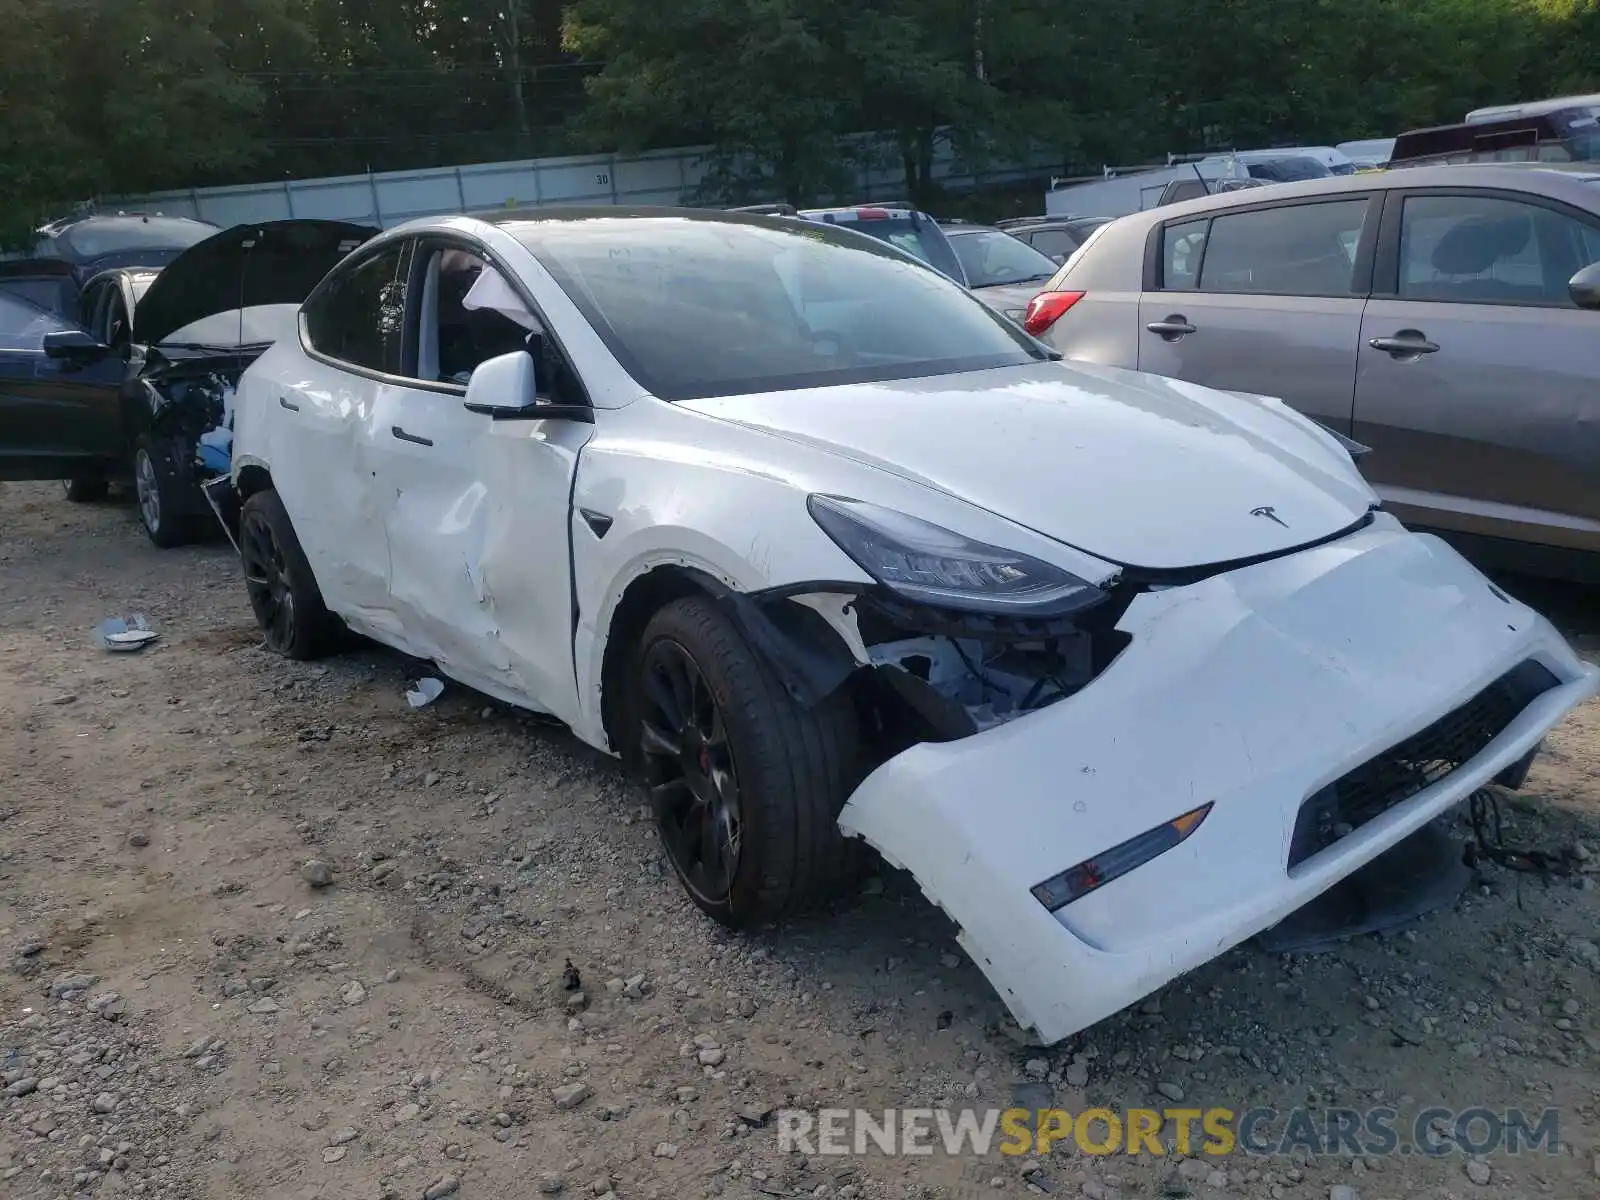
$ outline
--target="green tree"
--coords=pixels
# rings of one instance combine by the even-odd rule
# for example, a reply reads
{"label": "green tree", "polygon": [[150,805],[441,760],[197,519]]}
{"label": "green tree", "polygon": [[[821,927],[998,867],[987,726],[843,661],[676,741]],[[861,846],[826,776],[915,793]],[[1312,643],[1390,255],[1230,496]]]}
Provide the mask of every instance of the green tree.
{"label": "green tree", "polygon": [[737,200],[753,195],[776,194],[797,205],[846,186],[855,154],[844,139],[856,110],[856,97],[841,74],[841,16],[848,7],[833,0],[687,0],[666,6],[655,0],[579,0],[569,9],[564,42],[570,50],[605,66],[586,82],[590,103],[582,128],[616,149],[630,151],[677,143],[686,136],[716,144],[706,189],[708,199]]}

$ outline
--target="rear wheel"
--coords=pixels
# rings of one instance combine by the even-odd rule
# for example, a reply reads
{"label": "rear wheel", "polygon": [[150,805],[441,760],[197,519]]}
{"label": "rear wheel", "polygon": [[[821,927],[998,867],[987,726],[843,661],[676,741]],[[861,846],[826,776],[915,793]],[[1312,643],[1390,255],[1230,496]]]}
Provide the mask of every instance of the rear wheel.
{"label": "rear wheel", "polygon": [[172,448],[144,434],[135,443],[133,470],[135,488],[141,522],[152,542],[162,548],[176,547],[196,540],[200,532],[200,523],[191,516],[182,514],[180,491],[186,484],[179,478],[171,460]]}
{"label": "rear wheel", "polygon": [[688,597],[665,606],[650,622],[641,640],[634,682],[635,734],[659,834],[675,872],[695,903],[718,921],[735,928],[761,923],[812,907],[831,896],[853,875],[860,852],[837,829],[836,818],[857,778],[859,738],[854,709],[842,695],[807,709],[795,701],[711,598]]}
{"label": "rear wheel", "polygon": [[91,473],[63,481],[64,497],[71,503],[97,503],[106,499],[109,493],[109,482],[105,474]]}
{"label": "rear wheel", "polygon": [[335,648],[340,628],[336,618],[329,613],[281,499],[274,489],[254,493],[243,505],[240,521],[240,546],[248,596],[266,642],[271,649],[292,659],[303,660],[322,656]]}

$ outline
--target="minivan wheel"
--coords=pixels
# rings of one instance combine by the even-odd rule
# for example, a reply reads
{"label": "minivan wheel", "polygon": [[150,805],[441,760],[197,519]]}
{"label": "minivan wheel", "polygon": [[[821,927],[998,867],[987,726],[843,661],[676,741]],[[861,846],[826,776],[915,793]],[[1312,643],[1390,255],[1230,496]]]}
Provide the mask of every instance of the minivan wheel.
{"label": "minivan wheel", "polygon": [[842,694],[809,708],[797,704],[712,598],[690,596],[668,604],[652,618],[641,640],[635,668],[632,724],[659,834],[673,869],[695,903],[718,922],[737,928],[762,923],[813,907],[832,896],[854,872],[859,847],[839,833],[836,819],[858,777],[859,735],[854,709]]}
{"label": "minivan wheel", "polygon": [[197,522],[185,515],[174,515],[180,512],[178,490],[182,485],[173,471],[164,448],[148,435],[143,435],[135,443],[133,463],[134,482],[140,520],[151,540],[157,547],[170,548],[183,545],[195,540],[198,532]]}
{"label": "minivan wheel", "polygon": [[253,495],[243,504],[240,521],[240,548],[249,600],[268,647],[290,659],[305,660],[322,656],[334,649],[339,627],[336,618],[327,610],[312,572],[278,493],[270,488]]}

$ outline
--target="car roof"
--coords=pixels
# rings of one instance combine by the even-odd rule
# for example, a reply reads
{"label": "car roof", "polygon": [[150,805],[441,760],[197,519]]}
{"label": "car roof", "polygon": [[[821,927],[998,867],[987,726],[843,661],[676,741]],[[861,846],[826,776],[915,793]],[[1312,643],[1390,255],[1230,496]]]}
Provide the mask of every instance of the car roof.
{"label": "car roof", "polygon": [[793,229],[796,217],[720,209],[679,206],[580,204],[509,209],[505,208],[460,214],[442,214],[415,218],[390,228],[372,241],[390,241],[394,235],[444,227],[463,220],[504,228],[543,223],[555,223],[604,219],[636,221],[683,219],[778,229]]}
{"label": "car roof", "polygon": [[145,223],[155,220],[205,225],[216,228],[212,223],[190,216],[157,212],[119,211],[114,213],[89,213],[56,220],[39,227],[36,231],[41,236],[54,237],[75,227],[88,223]]}
{"label": "car roof", "polygon": [[1082,215],[1072,216],[1025,218],[1011,220],[998,227],[1007,232],[1067,227],[1089,223],[1104,223],[1114,218],[1101,216]]}
{"label": "car roof", "polygon": [[1537,193],[1594,208],[1600,205],[1600,191],[1586,181],[1600,176],[1600,172],[1548,169],[1562,164],[1467,164],[1397,167],[1382,171],[1273,184],[1224,192],[1145,210],[1135,215],[1163,222],[1192,215],[1201,215],[1284,200],[1407,188],[1459,187],[1494,188]]}

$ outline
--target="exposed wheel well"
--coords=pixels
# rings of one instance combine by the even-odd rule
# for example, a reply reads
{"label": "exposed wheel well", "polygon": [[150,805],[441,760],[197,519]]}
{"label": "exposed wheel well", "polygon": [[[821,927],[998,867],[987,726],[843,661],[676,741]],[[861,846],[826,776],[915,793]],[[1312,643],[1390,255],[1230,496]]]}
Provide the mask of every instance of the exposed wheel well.
{"label": "exposed wheel well", "polygon": [[668,603],[685,596],[711,594],[711,581],[700,572],[685,567],[663,566],[650,570],[629,584],[615,610],[608,630],[601,675],[601,716],[608,744],[631,768],[634,764],[634,751],[622,741],[627,719],[622,703],[626,693],[627,672],[640,638],[653,615]]}
{"label": "exposed wheel well", "polygon": [[260,492],[267,490],[273,486],[270,474],[265,467],[251,465],[241,469],[236,486],[241,502]]}

